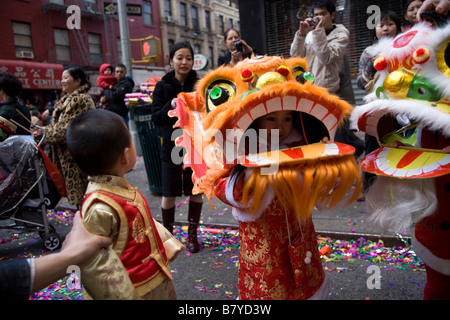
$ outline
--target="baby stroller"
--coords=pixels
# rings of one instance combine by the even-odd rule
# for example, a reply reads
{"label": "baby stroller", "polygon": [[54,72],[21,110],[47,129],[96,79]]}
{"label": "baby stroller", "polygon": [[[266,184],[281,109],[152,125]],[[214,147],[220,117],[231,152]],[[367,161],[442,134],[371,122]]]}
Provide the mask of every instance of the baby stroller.
{"label": "baby stroller", "polygon": [[10,229],[33,232],[38,232],[43,241],[44,249],[53,250],[59,249],[62,243],[62,239],[53,226],[48,222],[47,209],[53,209],[65,193],[64,181],[54,165],[40,147],[45,135],[45,128],[37,127],[44,131],[44,136],[36,146],[33,136],[18,135],[10,136],[4,141],[0,143],[0,220],[11,220],[11,223],[5,226],[0,226],[0,229]]}

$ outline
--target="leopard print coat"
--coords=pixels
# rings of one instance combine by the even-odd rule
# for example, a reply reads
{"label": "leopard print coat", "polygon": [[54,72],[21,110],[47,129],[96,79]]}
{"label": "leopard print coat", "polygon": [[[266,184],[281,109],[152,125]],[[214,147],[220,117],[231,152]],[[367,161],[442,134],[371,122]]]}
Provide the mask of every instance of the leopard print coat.
{"label": "leopard print coat", "polygon": [[50,145],[50,157],[61,173],[65,181],[68,201],[70,204],[80,206],[88,183],[87,177],[73,160],[67,148],[66,139],[66,130],[72,120],[82,113],[90,109],[95,109],[95,105],[92,99],[87,93],[88,85],[83,85],[72,93],[63,97],[55,104],[52,123],[45,127],[46,136],[44,142]]}

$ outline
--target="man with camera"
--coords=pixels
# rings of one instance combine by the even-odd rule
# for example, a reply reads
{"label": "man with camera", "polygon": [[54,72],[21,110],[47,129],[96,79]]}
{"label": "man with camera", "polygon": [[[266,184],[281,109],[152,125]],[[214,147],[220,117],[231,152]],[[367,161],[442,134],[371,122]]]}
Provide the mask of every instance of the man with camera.
{"label": "man with camera", "polygon": [[290,49],[291,56],[297,56],[306,57],[309,71],[313,73],[316,85],[324,87],[328,89],[330,93],[335,93],[339,90],[340,80],[339,74],[349,40],[349,31],[342,25],[333,23],[336,13],[336,8],[333,0],[317,0],[312,4],[313,18],[307,18],[299,23],[299,29],[296,33]]}

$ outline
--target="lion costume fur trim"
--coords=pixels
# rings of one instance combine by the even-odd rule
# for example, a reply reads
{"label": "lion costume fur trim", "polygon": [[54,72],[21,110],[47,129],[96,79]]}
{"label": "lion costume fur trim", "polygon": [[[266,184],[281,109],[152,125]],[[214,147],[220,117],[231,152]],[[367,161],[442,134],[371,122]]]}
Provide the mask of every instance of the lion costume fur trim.
{"label": "lion costume fur trim", "polygon": [[353,189],[348,200],[344,202],[349,204],[357,199],[361,192],[361,175],[354,155],[347,155],[342,157],[325,160],[310,161],[287,165],[280,166],[276,173],[269,175],[264,175],[260,173],[261,168],[255,168],[248,181],[244,184],[242,198],[242,203],[249,213],[254,213],[259,212],[261,201],[269,184],[273,189],[278,199],[284,208],[295,211],[299,219],[303,222],[310,216],[315,206],[322,210],[330,209],[335,207],[344,200],[348,191]]}

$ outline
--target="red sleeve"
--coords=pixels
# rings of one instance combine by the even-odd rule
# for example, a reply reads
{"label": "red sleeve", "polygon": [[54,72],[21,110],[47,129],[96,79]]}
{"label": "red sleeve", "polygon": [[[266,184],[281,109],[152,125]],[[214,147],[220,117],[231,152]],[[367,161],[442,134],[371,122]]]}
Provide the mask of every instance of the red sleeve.
{"label": "red sleeve", "polygon": [[[226,196],[226,187],[230,177],[232,170],[229,170],[223,175],[216,179],[214,183],[214,188],[213,192],[216,197],[223,202],[231,206],[233,206],[229,201]],[[241,174],[236,182],[235,186],[233,188],[233,196],[235,201],[240,202],[242,198],[242,193],[243,185],[245,174]]]}

